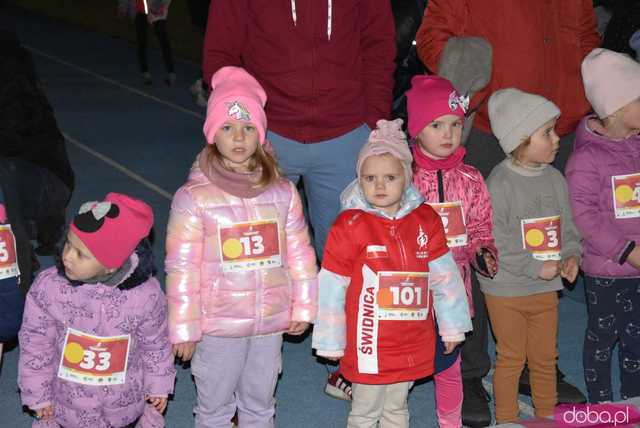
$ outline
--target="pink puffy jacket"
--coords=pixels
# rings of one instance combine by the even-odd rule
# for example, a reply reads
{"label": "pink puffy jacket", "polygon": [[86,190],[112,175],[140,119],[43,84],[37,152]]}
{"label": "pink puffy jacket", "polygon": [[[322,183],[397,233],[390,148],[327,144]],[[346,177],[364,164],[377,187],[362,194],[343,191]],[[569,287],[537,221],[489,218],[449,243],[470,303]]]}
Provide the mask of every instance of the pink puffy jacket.
{"label": "pink puffy jacket", "polygon": [[[212,183],[195,162],[188,179],[176,193],[173,199],[167,233],[165,266],[167,271],[166,290],[168,300],[170,341],[176,343],[199,341],[203,334],[221,337],[246,337],[281,333],[288,330],[291,321],[311,322],[315,319],[317,308],[317,270],[315,254],[311,245],[299,195],[293,183],[285,179],[280,179],[255,198],[245,199],[228,194]],[[223,272],[222,250],[219,238],[219,229],[234,224],[270,219],[277,220],[281,266],[245,271]],[[236,248],[243,238],[233,241]],[[234,253],[233,247],[230,253],[225,245],[226,255]]]}
{"label": "pink puffy jacket", "polygon": [[[445,201],[449,202],[460,201],[463,208],[468,238],[468,242],[466,246],[451,248],[452,252],[465,284],[472,315],[473,313],[470,266],[480,270],[476,263],[476,250],[483,248],[489,251],[497,261],[498,257],[492,232],[492,208],[490,196],[483,178],[477,169],[461,162],[450,170],[442,170]],[[435,203],[439,202],[437,171],[417,167],[413,177],[413,183],[424,197],[427,203]]]}

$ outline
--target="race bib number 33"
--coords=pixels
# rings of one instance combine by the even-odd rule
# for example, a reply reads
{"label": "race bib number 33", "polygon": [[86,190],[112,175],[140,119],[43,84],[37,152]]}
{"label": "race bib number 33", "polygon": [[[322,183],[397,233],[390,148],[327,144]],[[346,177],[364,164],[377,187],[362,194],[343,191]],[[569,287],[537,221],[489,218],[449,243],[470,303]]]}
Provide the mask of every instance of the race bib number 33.
{"label": "race bib number 33", "polygon": [[615,218],[619,219],[628,218],[635,218],[640,217],[640,173],[626,175],[612,176],[613,203]]}
{"label": "race bib number 33", "polygon": [[236,272],[249,271],[258,269],[278,267],[282,265],[278,224],[276,220],[262,220],[253,222],[235,223],[219,227],[219,240],[223,272]]}
{"label": "race bib number 33", "polygon": [[0,226],[0,279],[14,277],[19,275],[19,271],[16,254],[16,245],[15,238],[10,225],[4,224]]}
{"label": "race bib number 33", "polygon": [[70,381],[87,385],[117,385],[125,382],[129,351],[130,335],[126,335],[102,337],[88,334],[68,327],[58,370],[58,377]]}
{"label": "race bib number 33", "polygon": [[561,260],[561,217],[558,215],[541,218],[525,219],[521,220],[521,224],[523,247],[531,253],[534,259],[543,261],[550,260]]}

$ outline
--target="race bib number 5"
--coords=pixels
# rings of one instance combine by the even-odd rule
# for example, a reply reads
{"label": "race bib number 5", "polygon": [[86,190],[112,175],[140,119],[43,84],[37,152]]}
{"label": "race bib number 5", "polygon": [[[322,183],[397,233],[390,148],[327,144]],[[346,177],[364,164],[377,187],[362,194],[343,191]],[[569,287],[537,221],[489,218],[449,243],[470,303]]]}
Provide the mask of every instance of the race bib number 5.
{"label": "race bib number 5", "polygon": [[14,277],[19,275],[19,271],[16,254],[16,245],[15,238],[10,225],[4,224],[0,226],[0,279]]}
{"label": "race bib number 5", "polygon": [[613,203],[615,218],[619,219],[640,217],[640,173],[626,175],[612,176]]}
{"label": "race bib number 5", "polygon": [[219,227],[219,240],[223,272],[236,272],[249,271],[258,269],[278,267],[282,265],[278,225],[277,220],[262,220],[253,222],[235,223]]}
{"label": "race bib number 5", "polygon": [[378,292],[377,296],[378,310],[378,319],[383,320],[394,320],[411,321],[426,320],[428,316],[429,304],[428,281],[428,273],[424,272],[388,272],[384,271],[378,273]]}
{"label": "race bib number 5", "polygon": [[74,329],[69,328],[67,331],[58,371],[58,377],[73,382],[88,385],[116,385],[125,383],[130,341],[130,335],[113,336],[105,337],[91,335]]}
{"label": "race bib number 5", "polygon": [[559,215],[541,218],[525,219],[521,221],[523,248],[529,251],[532,255],[534,259],[543,261],[550,260],[561,260],[561,220]]}

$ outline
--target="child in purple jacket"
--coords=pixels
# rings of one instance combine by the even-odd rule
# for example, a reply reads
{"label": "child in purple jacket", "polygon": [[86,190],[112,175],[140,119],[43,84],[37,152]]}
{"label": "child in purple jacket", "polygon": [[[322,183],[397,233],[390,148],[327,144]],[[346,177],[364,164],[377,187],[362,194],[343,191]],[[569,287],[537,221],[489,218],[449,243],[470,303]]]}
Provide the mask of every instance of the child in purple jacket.
{"label": "child in purple jacket", "polygon": [[582,62],[582,72],[586,95],[596,114],[584,117],[577,128],[574,151],[567,165],[566,172],[574,220],[584,240],[584,251],[582,265],[585,276],[588,316],[583,352],[584,375],[590,403],[614,400],[611,385],[611,359],[614,347],[618,341],[622,399],[640,396],[640,239],[640,65],[628,56],[604,49],[594,49]]}
{"label": "child in purple jacket", "polygon": [[27,296],[22,327],[19,334],[20,354],[18,380],[23,404],[35,412],[34,427],[164,427],[162,413],[166,407],[168,394],[173,392],[175,373],[168,335],[166,299],[154,275],[153,256],[147,237],[153,224],[153,212],[146,203],[122,194],[110,193],[103,202],[88,202],[83,205],[71,224],[61,257],[56,266],[43,271],[37,278]]}

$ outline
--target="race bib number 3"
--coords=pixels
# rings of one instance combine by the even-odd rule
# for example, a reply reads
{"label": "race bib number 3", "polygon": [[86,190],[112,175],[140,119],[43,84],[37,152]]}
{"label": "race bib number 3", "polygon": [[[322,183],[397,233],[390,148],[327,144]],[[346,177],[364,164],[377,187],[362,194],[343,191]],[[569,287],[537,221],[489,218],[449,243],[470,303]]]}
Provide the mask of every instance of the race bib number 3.
{"label": "race bib number 3", "polygon": [[626,175],[614,176],[611,177],[612,182],[614,214],[616,219],[633,218],[640,217],[640,173]]}
{"label": "race bib number 3", "polygon": [[531,252],[534,259],[543,261],[550,260],[561,260],[561,224],[560,215],[541,218],[525,219],[521,221],[523,248]]}
{"label": "race bib number 3", "polygon": [[219,240],[223,272],[236,272],[249,271],[258,269],[278,267],[282,265],[278,225],[277,220],[263,220],[251,222],[236,223],[226,226],[219,226]]}
{"label": "race bib number 3", "polygon": [[435,203],[428,204],[440,215],[444,227],[447,240],[448,247],[458,247],[467,245],[467,232],[464,217],[464,213],[462,205],[460,201],[455,202]]}
{"label": "race bib number 3", "polygon": [[85,385],[116,385],[125,383],[130,341],[130,335],[102,337],[88,334],[69,328],[67,331],[58,371],[59,378]]}
{"label": "race bib number 3", "polygon": [[383,320],[394,320],[411,321],[426,320],[428,316],[429,306],[428,279],[428,273],[424,272],[383,272],[378,272],[378,283],[379,285],[377,297],[378,311],[378,319]]}
{"label": "race bib number 3", "polygon": [[16,254],[16,245],[15,238],[10,225],[4,224],[0,226],[0,279],[15,277],[19,275],[19,271]]}

